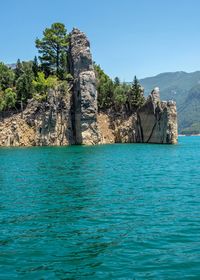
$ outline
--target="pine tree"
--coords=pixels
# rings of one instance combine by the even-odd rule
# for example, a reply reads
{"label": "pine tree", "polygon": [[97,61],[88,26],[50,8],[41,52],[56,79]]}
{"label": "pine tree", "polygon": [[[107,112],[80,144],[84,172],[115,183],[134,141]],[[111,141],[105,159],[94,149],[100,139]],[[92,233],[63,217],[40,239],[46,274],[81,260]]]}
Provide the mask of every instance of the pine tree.
{"label": "pine tree", "polygon": [[145,99],[143,94],[143,90],[136,76],[135,76],[132,84],[131,89],[129,93],[129,103],[131,110],[136,110],[141,107],[144,103]]}
{"label": "pine tree", "polygon": [[21,102],[26,103],[28,99],[32,97],[33,90],[32,81],[34,79],[34,75],[32,69],[32,62],[23,62],[22,65],[22,73],[18,79],[16,80],[16,84],[17,100]]}
{"label": "pine tree", "polygon": [[120,80],[119,77],[115,77],[114,81],[114,85],[117,86],[121,85],[120,84]]}
{"label": "pine tree", "polygon": [[21,62],[20,59],[18,59],[16,65],[14,72],[15,72],[15,83],[19,77],[23,74],[23,67]]}
{"label": "pine tree", "polygon": [[37,56],[35,56],[33,62],[32,66],[32,70],[34,74],[35,79],[38,75],[39,69],[39,68]]}
{"label": "pine tree", "polygon": [[59,77],[59,74],[62,69],[61,61],[62,59],[63,52],[67,52],[68,48],[68,36],[67,31],[64,24],[60,23],[53,23],[50,28],[46,28],[44,32],[43,33],[43,37],[40,41],[40,39],[36,39],[35,44],[36,42],[36,47],[38,48],[39,54],[41,54],[39,57],[41,63],[42,69],[46,74],[46,75],[51,74],[55,74]]}

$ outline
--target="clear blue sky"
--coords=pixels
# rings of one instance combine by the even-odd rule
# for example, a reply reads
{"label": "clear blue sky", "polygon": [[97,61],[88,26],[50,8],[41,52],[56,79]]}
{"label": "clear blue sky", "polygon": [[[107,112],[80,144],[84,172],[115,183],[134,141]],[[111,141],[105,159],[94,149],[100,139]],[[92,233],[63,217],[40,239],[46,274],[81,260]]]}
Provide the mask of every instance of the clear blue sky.
{"label": "clear blue sky", "polygon": [[54,22],[63,22],[69,31],[75,26],[85,32],[88,36],[90,40],[93,54],[93,59],[112,77],[119,76],[122,80],[131,81],[135,74],[140,78],[155,75],[162,72],[175,71],[183,70],[188,72],[200,70],[200,0],[70,0],[7,0],[1,1],[0,32],[0,61],[7,63],[14,63],[19,57],[22,61],[32,59],[37,52],[34,45],[35,37],[42,37],[42,31]]}

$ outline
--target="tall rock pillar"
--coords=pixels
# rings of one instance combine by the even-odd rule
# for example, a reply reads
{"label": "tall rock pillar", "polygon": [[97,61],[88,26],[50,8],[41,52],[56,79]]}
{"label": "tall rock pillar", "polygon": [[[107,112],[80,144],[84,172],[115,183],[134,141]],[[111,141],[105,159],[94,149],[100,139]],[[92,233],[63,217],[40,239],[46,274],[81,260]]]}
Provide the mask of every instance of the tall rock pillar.
{"label": "tall rock pillar", "polygon": [[78,29],[74,28],[70,34],[69,60],[70,64],[70,72],[74,78],[73,93],[73,123],[74,135],[76,144],[84,144],[89,145],[98,144],[100,140],[98,128],[97,123],[97,100],[96,79],[93,65],[92,56],[90,50],[90,44],[85,34]]}

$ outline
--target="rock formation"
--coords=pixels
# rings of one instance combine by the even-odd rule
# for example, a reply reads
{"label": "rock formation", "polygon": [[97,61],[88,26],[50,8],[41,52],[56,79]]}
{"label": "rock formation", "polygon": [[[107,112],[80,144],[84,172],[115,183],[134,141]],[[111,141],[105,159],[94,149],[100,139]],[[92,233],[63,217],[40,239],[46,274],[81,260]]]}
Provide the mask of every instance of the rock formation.
{"label": "rock formation", "polygon": [[147,99],[144,105],[135,113],[117,112],[111,108],[109,111],[98,113],[97,100],[96,79],[90,49],[90,45],[86,35],[77,29],[73,29],[70,35],[69,57],[70,71],[73,77],[73,87],[71,91],[50,90],[46,101],[40,102],[34,99],[30,100],[26,108],[23,112],[6,117],[0,120],[0,146],[32,146],[57,145],[84,144],[88,145],[110,143],[164,143],[173,144],[177,143],[177,120],[176,105],[174,101],[164,102],[160,101],[160,96],[159,89],[155,88]]}
{"label": "rock formation", "polygon": [[98,144],[100,140],[99,135],[97,123],[97,102],[96,79],[93,65],[92,56],[90,50],[90,45],[88,40],[85,34],[77,29],[73,29],[70,36],[70,68],[71,73],[74,78],[73,97],[74,105],[73,120],[75,143],[78,144]]}
{"label": "rock formation", "polygon": [[150,95],[142,108],[138,111],[137,116],[138,116],[137,121],[137,142],[148,143],[162,143],[173,144],[177,143],[177,120],[176,103],[172,101],[166,102],[161,102],[160,97],[159,88],[155,88]]}
{"label": "rock formation", "polygon": [[101,139],[101,143],[105,144],[108,143],[134,143],[137,141],[136,132],[136,127],[137,115],[135,114],[128,115],[126,114],[117,113],[113,111],[111,111],[104,113],[102,112],[98,114],[98,125],[100,133]]}
{"label": "rock formation", "polygon": [[172,101],[164,102],[166,101],[160,101],[160,97],[159,88],[155,88],[152,92],[147,99],[145,103],[136,113],[130,114],[117,113],[113,111],[105,113],[100,113],[98,117],[98,121],[99,129],[101,133],[101,142],[104,143],[155,143],[172,144],[176,144],[178,136],[177,127],[177,120],[176,103]]}
{"label": "rock formation", "polygon": [[21,113],[13,115],[5,119],[0,122],[0,146],[46,146],[48,145],[53,146],[68,145],[74,143],[72,132],[72,127],[70,110],[71,104],[71,97],[69,94],[65,94],[55,90],[51,90],[46,101],[41,103],[41,102],[34,100],[30,100],[29,103],[23,113],[23,117]]}

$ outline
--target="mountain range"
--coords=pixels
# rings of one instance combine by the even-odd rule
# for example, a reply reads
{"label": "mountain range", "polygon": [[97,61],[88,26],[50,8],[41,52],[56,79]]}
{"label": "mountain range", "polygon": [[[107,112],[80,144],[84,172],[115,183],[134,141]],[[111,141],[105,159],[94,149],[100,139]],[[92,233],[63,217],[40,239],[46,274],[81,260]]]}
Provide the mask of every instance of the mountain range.
{"label": "mountain range", "polygon": [[180,134],[200,134],[200,71],[189,73],[181,71],[177,72],[172,72],[162,73],[156,76],[152,77],[145,78],[140,80],[141,85],[145,88],[145,95],[147,95],[151,92],[154,87],[160,87],[161,100],[172,100],[176,101],[177,105],[178,117],[178,125]]}

